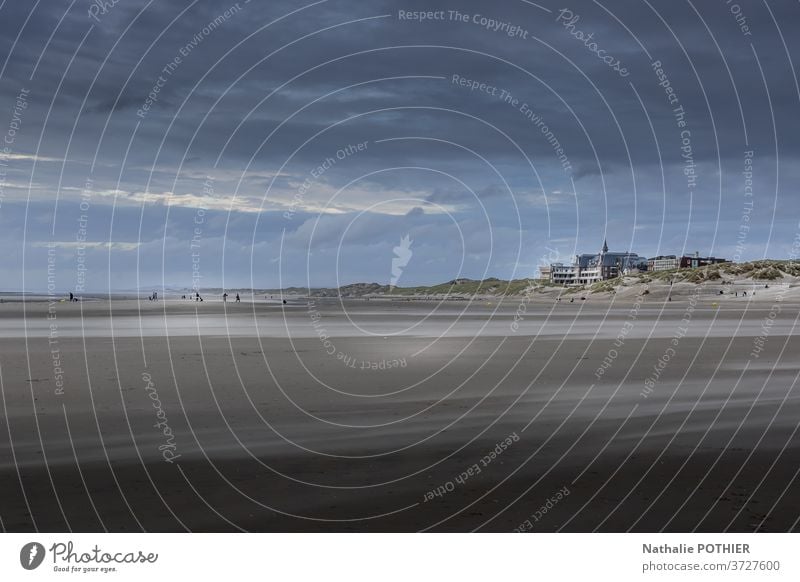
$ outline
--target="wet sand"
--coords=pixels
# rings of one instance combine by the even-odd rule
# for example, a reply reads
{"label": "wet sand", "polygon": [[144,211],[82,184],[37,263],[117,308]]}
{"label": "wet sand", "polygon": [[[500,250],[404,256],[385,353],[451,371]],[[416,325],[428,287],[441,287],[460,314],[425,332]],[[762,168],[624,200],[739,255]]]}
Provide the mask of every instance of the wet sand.
{"label": "wet sand", "polygon": [[523,300],[455,302],[327,300],[260,303],[99,301],[55,304],[55,319],[48,319],[48,303],[0,304],[0,520],[7,531],[225,531],[237,529],[259,531],[595,531],[784,531],[797,528],[800,511],[797,478],[800,465],[797,327],[800,302],[776,290],[753,301],[677,292],[669,304],[660,296],[589,297],[588,301]]}

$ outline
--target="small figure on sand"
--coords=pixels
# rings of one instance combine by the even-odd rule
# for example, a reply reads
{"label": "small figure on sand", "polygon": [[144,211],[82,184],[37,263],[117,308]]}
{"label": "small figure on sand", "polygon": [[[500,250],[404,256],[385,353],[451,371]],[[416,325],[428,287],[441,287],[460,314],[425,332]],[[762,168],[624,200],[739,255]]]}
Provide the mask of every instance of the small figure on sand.
{"label": "small figure on sand", "polygon": [[240,297],[239,293],[236,293],[235,302],[238,303],[240,302]]}
{"label": "small figure on sand", "polygon": [[202,302],[203,300],[204,299],[200,296],[199,292],[196,292],[195,295],[195,301],[199,301]]}
{"label": "small figure on sand", "polygon": [[75,301],[74,295],[71,291],[69,294],[69,301],[71,302]]}
{"label": "small figure on sand", "polygon": [[227,300],[228,295],[226,291],[222,296],[223,300],[223,302],[226,302]]}

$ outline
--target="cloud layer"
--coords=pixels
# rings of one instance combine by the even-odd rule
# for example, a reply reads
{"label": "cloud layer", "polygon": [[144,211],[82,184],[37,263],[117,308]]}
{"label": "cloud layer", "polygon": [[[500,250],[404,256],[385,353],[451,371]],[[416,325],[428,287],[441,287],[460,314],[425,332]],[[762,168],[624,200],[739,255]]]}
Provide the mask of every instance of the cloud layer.
{"label": "cloud layer", "polygon": [[631,249],[644,255],[690,252],[740,258],[786,257],[798,230],[797,166],[800,93],[794,67],[799,52],[791,31],[800,18],[800,8],[791,3],[739,2],[735,12],[727,3],[577,2],[567,7],[549,2],[368,2],[152,2],[125,0],[98,12],[90,2],[4,3],[0,11],[0,152],[0,242],[7,250],[0,271],[6,290],[45,289],[49,254],[54,255],[60,288],[75,285],[77,256],[85,257],[87,286],[95,291],[190,285],[194,256],[199,253],[207,286],[328,285],[358,281],[390,282],[394,248],[407,236],[413,241],[400,285],[438,282],[460,276],[529,277],[543,258],[595,251],[606,237],[615,250]]}

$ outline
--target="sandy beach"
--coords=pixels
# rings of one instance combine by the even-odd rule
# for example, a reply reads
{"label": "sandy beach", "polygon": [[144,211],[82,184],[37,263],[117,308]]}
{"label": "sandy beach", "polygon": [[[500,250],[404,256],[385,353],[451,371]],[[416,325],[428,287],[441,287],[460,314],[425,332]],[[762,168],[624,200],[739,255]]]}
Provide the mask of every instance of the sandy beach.
{"label": "sandy beach", "polygon": [[554,301],[554,295],[469,301],[313,300],[220,302],[101,300],[71,303],[7,302],[0,304],[0,519],[6,531],[473,531],[785,531],[797,528],[800,511],[797,477],[800,466],[797,328],[800,302],[795,289],[760,289],[755,297],[716,296],[717,290],[688,285],[673,290],[670,302],[660,290],[644,296],[633,292]]}

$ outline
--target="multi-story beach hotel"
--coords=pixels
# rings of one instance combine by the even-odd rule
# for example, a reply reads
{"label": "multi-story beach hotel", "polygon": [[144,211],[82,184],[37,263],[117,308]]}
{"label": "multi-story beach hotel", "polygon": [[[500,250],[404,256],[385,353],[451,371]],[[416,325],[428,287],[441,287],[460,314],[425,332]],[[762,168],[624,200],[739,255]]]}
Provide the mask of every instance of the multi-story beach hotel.
{"label": "multi-story beach hotel", "polygon": [[554,263],[540,269],[540,276],[553,283],[567,286],[572,285],[586,285],[628,274],[649,271],[657,271],[681,268],[693,268],[727,261],[725,259],[710,257],[700,257],[698,252],[691,256],[660,256],[648,259],[633,252],[613,252],[608,250],[607,241],[604,241],[602,249],[598,254],[577,254],[572,264]]}
{"label": "multi-story beach hotel", "polygon": [[563,285],[579,285],[590,284],[603,280],[613,278],[634,270],[646,270],[646,259],[633,252],[610,252],[605,240],[602,249],[598,254],[577,254],[572,264],[555,263],[550,265],[549,277],[551,282]]}

